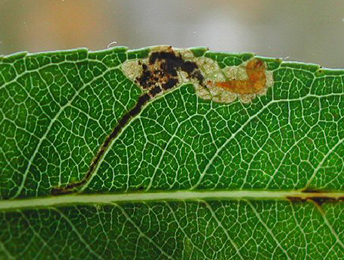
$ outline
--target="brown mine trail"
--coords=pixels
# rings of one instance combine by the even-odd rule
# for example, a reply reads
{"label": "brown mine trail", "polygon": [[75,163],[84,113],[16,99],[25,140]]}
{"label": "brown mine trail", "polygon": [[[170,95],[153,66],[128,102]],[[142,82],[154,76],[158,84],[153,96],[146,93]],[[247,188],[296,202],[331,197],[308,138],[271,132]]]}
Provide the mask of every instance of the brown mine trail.
{"label": "brown mine trail", "polygon": [[110,144],[112,140],[116,138],[123,128],[130,120],[132,118],[139,114],[142,109],[147,102],[152,98],[146,93],[139,97],[137,104],[127,113],[120,119],[117,125],[112,132],[105,140],[93,161],[91,164],[89,169],[86,174],[84,178],[77,182],[71,183],[64,187],[53,188],[51,192],[53,196],[54,195],[65,194],[74,192],[73,190],[86,184],[91,177],[102,156],[104,155]]}
{"label": "brown mine trail", "polygon": [[258,59],[254,59],[247,63],[246,67],[246,71],[248,78],[247,80],[237,80],[235,79],[223,82],[218,82],[214,84],[219,87],[226,89],[233,93],[242,94],[255,94],[260,92],[266,85],[267,79],[266,81],[266,76],[265,72],[266,70],[264,62]]}

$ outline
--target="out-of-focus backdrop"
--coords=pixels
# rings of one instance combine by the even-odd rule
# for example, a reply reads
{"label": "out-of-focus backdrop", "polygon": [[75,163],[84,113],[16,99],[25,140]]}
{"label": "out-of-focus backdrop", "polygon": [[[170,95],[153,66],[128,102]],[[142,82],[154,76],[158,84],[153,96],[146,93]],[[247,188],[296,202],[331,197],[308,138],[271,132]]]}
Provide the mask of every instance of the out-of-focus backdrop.
{"label": "out-of-focus backdrop", "polygon": [[84,47],[94,50],[106,49],[112,41],[112,46],[119,45],[135,48],[153,45],[168,44],[177,47],[206,46],[215,51],[246,52],[253,52],[260,55],[285,58],[293,60],[315,63],[328,67],[337,68],[344,68],[344,0],[224,0],[77,0],[0,0],[0,55],[8,54],[21,51],[37,52]]}

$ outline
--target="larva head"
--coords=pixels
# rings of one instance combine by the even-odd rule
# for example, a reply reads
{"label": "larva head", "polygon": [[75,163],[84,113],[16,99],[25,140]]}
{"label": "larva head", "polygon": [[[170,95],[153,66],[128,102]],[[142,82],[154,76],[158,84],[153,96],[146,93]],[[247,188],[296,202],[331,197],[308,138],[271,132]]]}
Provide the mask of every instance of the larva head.
{"label": "larva head", "polygon": [[261,81],[264,80],[265,76],[265,70],[266,70],[264,62],[258,59],[254,59],[250,61],[249,61],[246,66],[246,71],[250,81],[253,82]]}

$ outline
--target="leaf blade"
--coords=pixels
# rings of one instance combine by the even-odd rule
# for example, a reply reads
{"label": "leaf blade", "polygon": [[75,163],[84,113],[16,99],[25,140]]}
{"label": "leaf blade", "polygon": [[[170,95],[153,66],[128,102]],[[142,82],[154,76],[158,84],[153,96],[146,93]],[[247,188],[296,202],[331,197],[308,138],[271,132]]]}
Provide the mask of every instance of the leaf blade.
{"label": "leaf blade", "polygon": [[[0,140],[2,144],[0,156],[0,258],[82,258],[195,259],[298,258],[339,258],[344,254],[342,214],[343,210],[344,106],[344,71],[323,69],[316,65],[284,62],[278,59],[257,57],[252,54],[212,53],[203,48],[187,50],[180,50],[157,46],[131,51],[123,47],[97,52],[90,52],[84,49],[31,55],[24,53],[0,58]],[[245,80],[245,65],[251,59],[259,59],[264,62],[273,84],[263,93],[246,96],[238,95],[234,98],[210,85],[209,81],[221,81],[221,74],[228,78],[233,74],[240,80]],[[176,53],[168,59],[174,59],[179,84],[159,94],[144,89],[134,78],[144,69],[132,64],[148,64],[156,51]],[[104,143],[121,119],[135,107],[140,96],[150,94],[149,102],[135,114],[105,148]],[[80,193],[62,196],[51,196],[52,189],[84,181],[80,189],[67,191]],[[94,172],[86,179],[88,169],[103,148]],[[201,92],[201,75],[210,91],[207,95]],[[127,68],[134,68],[129,74]]]}

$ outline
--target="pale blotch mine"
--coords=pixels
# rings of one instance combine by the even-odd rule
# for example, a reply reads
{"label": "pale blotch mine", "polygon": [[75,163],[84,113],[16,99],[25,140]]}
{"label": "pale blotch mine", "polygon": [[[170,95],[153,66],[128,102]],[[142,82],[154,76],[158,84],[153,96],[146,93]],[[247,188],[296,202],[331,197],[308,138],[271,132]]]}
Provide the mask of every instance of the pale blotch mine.
{"label": "pale blotch mine", "polygon": [[[223,69],[220,68],[217,62],[212,59],[205,57],[195,57],[191,50],[173,48],[172,50],[177,54],[181,55],[185,61],[190,61],[195,62],[204,78],[203,85],[195,79],[190,79],[184,71],[177,71],[180,84],[175,88],[177,88],[186,83],[192,83],[195,89],[196,95],[202,99],[209,100],[220,103],[230,103],[238,99],[243,103],[250,103],[257,96],[261,96],[266,94],[269,87],[272,87],[274,83],[273,78],[273,72],[265,69],[266,79],[266,87],[254,94],[243,94],[233,93],[226,89],[216,86],[216,83],[232,80],[246,80],[248,77],[246,71],[246,66],[248,62],[255,58],[254,57],[244,62],[238,66],[230,66]],[[142,72],[142,66],[139,62],[146,64],[148,64],[148,58],[144,59],[136,60],[129,60],[123,63],[122,70],[128,78],[135,82]],[[151,52],[171,51],[171,46],[158,46],[152,48]],[[160,95],[167,92],[164,91],[158,95]]]}

